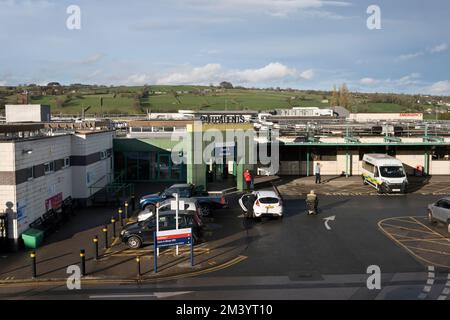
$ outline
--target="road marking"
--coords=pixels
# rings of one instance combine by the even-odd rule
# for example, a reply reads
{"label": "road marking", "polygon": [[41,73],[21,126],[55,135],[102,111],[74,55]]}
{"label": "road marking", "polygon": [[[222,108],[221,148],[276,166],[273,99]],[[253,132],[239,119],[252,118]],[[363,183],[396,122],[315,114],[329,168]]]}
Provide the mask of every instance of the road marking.
{"label": "road marking", "polygon": [[442,239],[425,239],[415,238],[413,239],[408,239],[400,240],[398,241],[407,242],[427,242],[444,246],[450,246],[450,244],[446,243],[436,242],[438,241],[442,241]]}
{"label": "road marking", "polygon": [[426,284],[423,288],[421,293],[419,294],[418,299],[423,300],[427,298],[429,293],[430,293],[435,281],[435,270],[434,266],[428,266],[428,276]]}
{"label": "road marking", "polygon": [[[235,258],[217,266],[201,270],[170,276],[166,276],[146,278],[141,278],[139,283],[149,283],[173,280],[192,277],[222,270],[232,266],[245,260],[247,256],[240,255]],[[66,285],[67,279],[57,279],[49,280],[45,280],[22,280],[10,283],[0,282],[0,288],[5,287],[26,287],[31,285],[34,286],[45,286]],[[82,279],[82,284],[90,285],[95,284],[136,284],[136,280],[130,279],[113,279],[91,278]]]}
{"label": "road marking", "polygon": [[328,223],[329,221],[333,221],[335,220],[335,216],[331,216],[323,219],[325,220],[324,224],[327,230],[331,230],[331,228]]}
{"label": "road marking", "polygon": [[413,217],[411,217],[411,218],[424,227],[432,232],[432,233],[437,235],[450,242],[450,239],[445,238],[443,235],[436,232],[427,226],[420,222],[416,219]]}
{"label": "road marking", "polygon": [[448,296],[450,293],[450,273],[449,273],[447,278],[448,280],[445,285],[445,286],[443,290],[438,298],[438,300],[446,300]]}
{"label": "road marking", "polygon": [[[403,237],[408,238],[408,236],[399,235],[389,231],[388,228],[385,228],[385,225],[389,225],[384,222],[394,218],[387,218],[378,222],[378,226],[383,233],[390,239],[409,253],[416,259],[426,263],[428,265],[433,265],[446,268],[450,268],[450,264],[447,263],[448,259],[449,258],[445,258],[442,264],[438,257],[433,257],[433,259],[438,261],[432,261],[424,257],[419,253],[413,250],[422,251],[427,251],[426,249],[411,247],[405,243],[404,239],[398,239],[399,237]],[[439,237],[439,241],[440,240],[450,241],[439,233],[435,232],[418,221],[412,217],[408,216],[406,217],[398,217],[395,219],[402,218],[408,218],[412,219],[432,232],[420,232],[424,235],[428,234],[432,234]],[[443,257],[447,255],[437,251],[431,253],[437,254]],[[417,240],[420,241],[428,240],[426,237],[424,240]],[[395,227],[393,228],[399,230],[399,227]]]}
{"label": "road marking", "polygon": [[159,299],[164,298],[191,293],[193,291],[181,291],[177,292],[155,292],[152,294],[121,294],[99,295],[92,295],[88,297],[91,299],[120,299],[129,298],[133,299],[140,298],[146,298],[155,297]]}
{"label": "road marking", "polygon": [[401,226],[394,225],[386,223],[384,223],[384,225],[390,227],[398,229],[411,231],[415,232],[431,234],[435,234],[437,233],[426,231],[425,231],[418,229],[409,228]]}

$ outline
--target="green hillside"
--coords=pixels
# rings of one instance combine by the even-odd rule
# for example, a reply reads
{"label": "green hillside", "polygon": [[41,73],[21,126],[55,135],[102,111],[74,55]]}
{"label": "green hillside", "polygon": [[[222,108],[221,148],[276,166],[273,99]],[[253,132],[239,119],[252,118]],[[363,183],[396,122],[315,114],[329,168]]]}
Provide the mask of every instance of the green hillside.
{"label": "green hillside", "polygon": [[[330,106],[332,99],[333,93],[328,91],[321,91],[282,89],[259,89],[210,87],[206,86],[137,86],[131,87],[121,86],[115,87],[80,85],[69,86],[39,86],[17,87],[0,87],[0,109],[7,103],[20,103],[21,92],[28,91],[29,103],[50,105],[53,114],[67,114],[76,115],[81,114],[81,109],[90,107],[87,114],[142,114],[148,110],[152,112],[172,112],[182,109],[205,110],[270,110],[278,108],[307,107],[316,107],[325,108]],[[429,97],[394,94],[377,94],[349,93],[348,102],[348,109],[353,112],[424,112],[428,111],[433,118],[437,102],[449,97]]]}

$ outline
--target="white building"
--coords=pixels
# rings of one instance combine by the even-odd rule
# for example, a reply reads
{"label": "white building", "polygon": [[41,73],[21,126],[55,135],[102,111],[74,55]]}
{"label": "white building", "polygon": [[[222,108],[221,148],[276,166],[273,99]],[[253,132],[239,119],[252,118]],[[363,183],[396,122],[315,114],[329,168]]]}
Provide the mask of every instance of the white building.
{"label": "white building", "polygon": [[[78,201],[82,205],[87,203],[90,196],[108,183],[113,170],[112,151],[113,132],[106,129],[96,128],[68,129],[62,133],[54,134],[52,129],[42,124],[14,124],[0,125],[0,214],[7,214],[9,223],[9,239],[18,239],[22,233],[29,228],[29,224],[37,219],[50,209],[56,209],[64,199],[70,197]],[[52,125],[56,127],[62,127],[56,123]]]}

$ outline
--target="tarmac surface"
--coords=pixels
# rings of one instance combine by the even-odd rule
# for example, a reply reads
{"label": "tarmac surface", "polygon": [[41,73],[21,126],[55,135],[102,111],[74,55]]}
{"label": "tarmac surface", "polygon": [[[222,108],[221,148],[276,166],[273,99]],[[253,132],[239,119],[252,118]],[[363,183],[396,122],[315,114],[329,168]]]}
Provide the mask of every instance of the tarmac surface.
{"label": "tarmac surface", "polygon": [[[238,192],[229,196],[230,209],[217,212],[209,222],[211,235],[217,240],[226,239],[222,247],[234,250],[232,263],[224,261],[208,270],[191,275],[157,280],[148,282],[136,280],[112,282],[91,282],[82,279],[82,290],[68,290],[64,283],[25,284],[14,286],[0,286],[0,299],[89,299],[93,300],[112,299],[259,299],[267,300],[278,299],[397,299],[450,300],[450,238],[445,225],[428,223],[425,218],[427,205],[442,197],[441,195],[427,195],[415,194],[384,196],[367,195],[363,196],[319,195],[319,213],[316,217],[306,215],[304,197],[285,192],[279,188],[284,198],[285,216],[280,220],[263,219],[259,221],[245,219],[237,204]],[[371,266],[378,266],[381,272],[381,288],[369,290],[367,284],[370,275],[367,270]]]}

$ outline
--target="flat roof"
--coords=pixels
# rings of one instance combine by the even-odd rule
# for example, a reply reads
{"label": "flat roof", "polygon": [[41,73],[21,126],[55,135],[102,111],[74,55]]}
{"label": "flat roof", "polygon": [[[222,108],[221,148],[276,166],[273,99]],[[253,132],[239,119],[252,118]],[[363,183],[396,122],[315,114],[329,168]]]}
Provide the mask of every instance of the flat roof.
{"label": "flat roof", "polygon": [[136,120],[132,121],[129,121],[128,124],[129,127],[140,127],[150,126],[171,127],[182,127],[193,123],[193,120]]}

